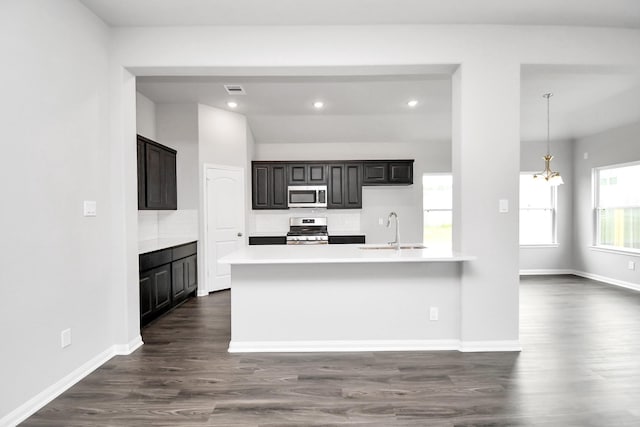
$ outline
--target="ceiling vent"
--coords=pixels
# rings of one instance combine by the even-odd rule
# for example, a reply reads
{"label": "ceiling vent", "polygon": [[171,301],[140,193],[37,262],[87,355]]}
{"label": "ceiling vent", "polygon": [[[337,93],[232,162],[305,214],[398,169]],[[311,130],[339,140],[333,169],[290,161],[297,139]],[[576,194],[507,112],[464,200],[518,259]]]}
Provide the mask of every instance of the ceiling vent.
{"label": "ceiling vent", "polygon": [[241,85],[233,84],[227,84],[229,85],[224,85],[224,87],[226,91],[229,95],[246,95],[246,93]]}

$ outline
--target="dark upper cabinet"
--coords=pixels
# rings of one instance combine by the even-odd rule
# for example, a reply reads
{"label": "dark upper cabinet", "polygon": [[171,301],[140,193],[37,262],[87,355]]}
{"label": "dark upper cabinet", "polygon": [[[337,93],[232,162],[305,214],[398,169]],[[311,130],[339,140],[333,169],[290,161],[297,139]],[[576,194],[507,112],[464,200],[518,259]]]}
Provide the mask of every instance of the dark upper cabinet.
{"label": "dark upper cabinet", "polygon": [[327,208],[336,209],[358,209],[362,207],[362,163],[346,163],[342,164],[328,164],[328,191]]}
{"label": "dark upper cabinet", "polygon": [[288,173],[287,178],[287,185],[323,185],[327,183],[327,167],[326,163],[303,162],[301,163],[287,163],[287,169]]}
{"label": "dark upper cabinet", "polygon": [[371,186],[376,185],[408,185],[413,184],[413,160],[395,160],[391,161],[363,161],[363,185]]}
{"label": "dark upper cabinet", "polygon": [[137,142],[137,177],[138,199],[138,208],[142,209],[146,202],[146,179],[145,156],[145,142],[138,137]]}
{"label": "dark upper cabinet", "polygon": [[283,163],[265,162],[252,162],[252,209],[288,209],[287,198],[287,165]]}
{"label": "dark upper cabinet", "polygon": [[363,162],[363,184],[385,184],[388,180],[388,164],[385,162],[378,163],[370,162]]}
{"label": "dark upper cabinet", "polygon": [[409,160],[407,161],[397,161],[389,162],[389,183],[394,184],[406,184],[408,185],[413,184],[413,160]]}
{"label": "dark upper cabinet", "polygon": [[138,210],[177,210],[177,205],[176,154],[176,151],[172,149],[159,144],[145,137],[138,135],[137,145],[138,165]]}

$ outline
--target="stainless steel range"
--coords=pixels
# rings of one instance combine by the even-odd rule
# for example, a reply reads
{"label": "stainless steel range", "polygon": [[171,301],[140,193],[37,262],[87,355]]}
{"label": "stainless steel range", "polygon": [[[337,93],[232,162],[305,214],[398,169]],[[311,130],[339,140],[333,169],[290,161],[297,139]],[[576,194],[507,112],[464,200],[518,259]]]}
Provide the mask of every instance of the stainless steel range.
{"label": "stainless steel range", "polygon": [[289,221],[290,225],[290,229],[286,238],[288,245],[299,244],[328,244],[327,219],[326,217],[311,218],[309,217],[291,217]]}

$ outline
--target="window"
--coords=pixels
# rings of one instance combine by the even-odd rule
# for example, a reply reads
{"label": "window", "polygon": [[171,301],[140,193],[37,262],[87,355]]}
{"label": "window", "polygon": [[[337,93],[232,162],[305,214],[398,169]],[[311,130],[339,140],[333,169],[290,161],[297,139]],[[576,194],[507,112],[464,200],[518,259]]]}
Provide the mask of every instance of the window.
{"label": "window", "polygon": [[640,251],[640,163],[635,163],[594,169],[595,213],[596,245],[601,246],[634,251]]}
{"label": "window", "polygon": [[449,174],[425,174],[423,177],[423,222],[424,228],[423,241],[428,247],[452,248],[452,176]]}
{"label": "window", "polygon": [[519,235],[520,245],[548,245],[556,243],[556,191],[557,187],[548,185],[534,180],[533,173],[521,173],[520,178],[520,230]]}

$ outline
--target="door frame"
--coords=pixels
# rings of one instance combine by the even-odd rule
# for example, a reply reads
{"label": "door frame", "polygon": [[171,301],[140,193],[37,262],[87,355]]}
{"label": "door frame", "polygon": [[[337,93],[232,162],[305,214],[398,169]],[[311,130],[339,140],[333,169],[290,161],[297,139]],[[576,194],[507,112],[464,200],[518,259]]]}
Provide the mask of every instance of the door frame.
{"label": "door frame", "polygon": [[[236,166],[206,163],[203,165],[201,181],[202,213],[200,232],[200,243],[198,253],[198,273],[199,271],[197,296],[205,296],[209,294],[210,284],[210,278],[208,261],[208,221],[209,217],[208,206],[208,192],[207,171],[211,169],[215,169],[240,172],[241,180],[243,207],[243,219],[242,223],[243,233],[243,240],[246,240],[246,185],[245,168]],[[204,286],[199,286],[201,282]]]}

